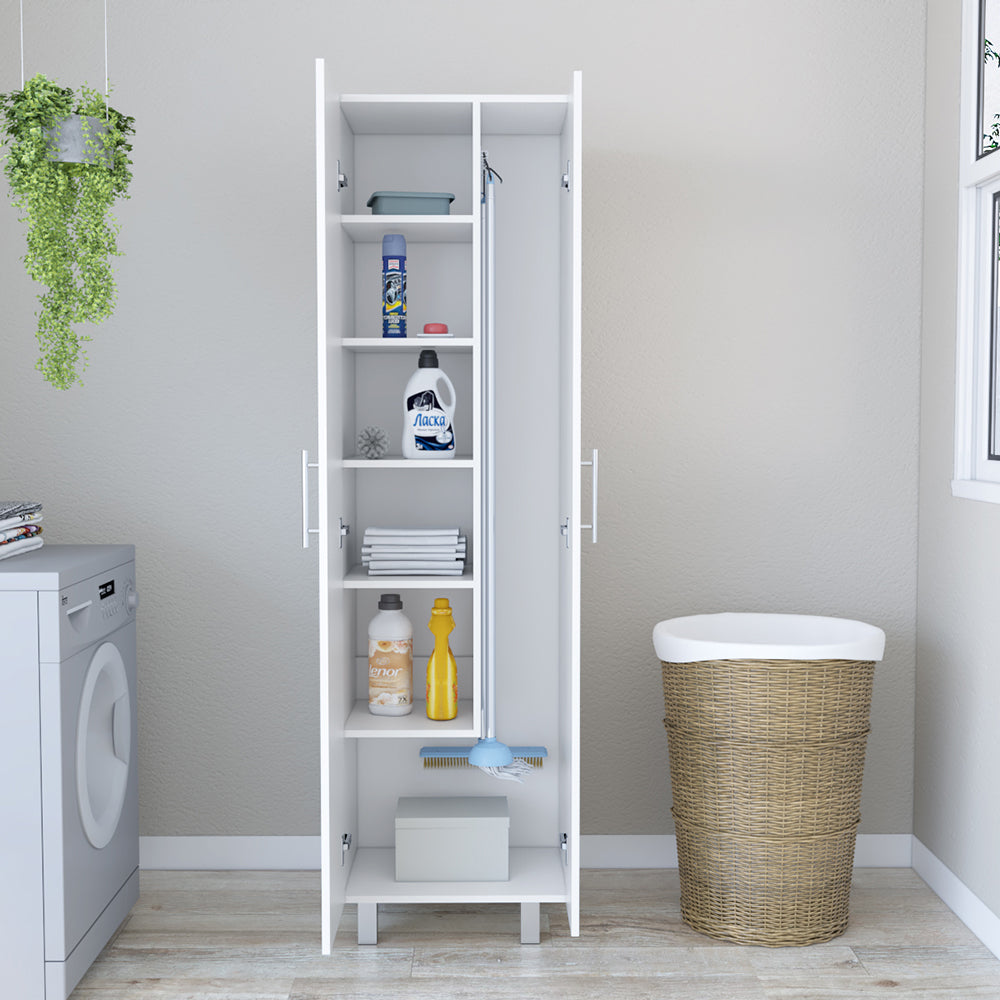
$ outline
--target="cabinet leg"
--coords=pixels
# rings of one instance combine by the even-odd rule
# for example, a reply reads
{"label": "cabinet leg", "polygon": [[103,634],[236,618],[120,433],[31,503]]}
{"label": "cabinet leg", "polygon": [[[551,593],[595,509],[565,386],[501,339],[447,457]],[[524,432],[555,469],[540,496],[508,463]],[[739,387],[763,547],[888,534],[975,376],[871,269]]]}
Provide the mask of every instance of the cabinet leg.
{"label": "cabinet leg", "polygon": [[377,903],[357,903],[357,919],[358,945],[377,945]]}
{"label": "cabinet leg", "polygon": [[521,944],[540,944],[540,903],[522,902],[520,906],[521,918]]}

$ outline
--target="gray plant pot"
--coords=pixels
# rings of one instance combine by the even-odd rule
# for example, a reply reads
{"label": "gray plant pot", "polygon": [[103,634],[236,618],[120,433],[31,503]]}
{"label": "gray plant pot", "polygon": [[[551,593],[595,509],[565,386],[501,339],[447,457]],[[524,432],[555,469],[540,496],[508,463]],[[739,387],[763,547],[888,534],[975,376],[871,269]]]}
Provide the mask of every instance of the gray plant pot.
{"label": "gray plant pot", "polygon": [[[106,131],[106,124],[102,119],[86,115],[87,127],[85,132],[83,125],[84,116],[70,115],[54,127],[45,130],[49,150],[50,158],[59,162],[78,163],[100,163],[110,167],[110,158],[101,144],[101,139]],[[86,147],[89,139],[98,148]]]}

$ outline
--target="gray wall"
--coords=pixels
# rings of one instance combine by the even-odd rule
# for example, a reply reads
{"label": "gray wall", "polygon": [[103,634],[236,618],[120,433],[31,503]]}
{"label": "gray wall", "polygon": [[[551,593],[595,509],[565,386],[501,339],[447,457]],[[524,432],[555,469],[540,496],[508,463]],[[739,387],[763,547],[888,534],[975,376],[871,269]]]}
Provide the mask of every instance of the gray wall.
{"label": "gray wall", "polygon": [[916,768],[914,835],[996,913],[1000,912],[1000,871],[995,861],[1000,835],[1000,802],[996,794],[1000,739],[997,712],[1000,690],[996,645],[1000,583],[1000,506],[950,496],[953,456],[959,122],[961,5],[953,0],[929,0],[928,9],[927,134],[936,138],[926,149],[924,212],[924,312],[920,478],[920,546]]}
{"label": "gray wall", "polygon": [[[862,618],[886,628],[889,652],[878,673],[862,830],[910,832],[915,612],[924,6],[911,0],[627,2],[584,9],[554,0],[513,0],[499,7],[449,2],[361,4],[111,0],[111,58],[117,105],[138,119],[133,197],[121,210],[120,308],[95,334],[86,386],[59,394],[34,373],[33,290],[20,265],[21,231],[8,204],[0,207],[0,273],[4,358],[0,373],[0,494],[41,498],[49,541],[131,541],[137,545],[143,602],[140,628],[142,829],[145,834],[308,834],[318,832],[316,554],[299,549],[298,449],[314,445],[312,58],[325,55],[332,88],[341,91],[564,92],[576,67],[585,86],[584,443],[602,449],[601,545],[584,554],[583,832],[652,834],[671,830],[659,673],[649,638],[654,622],[673,615],[727,609],[795,611]],[[43,0],[26,11],[27,68],[68,82],[101,80],[101,3]],[[0,0],[0,89],[19,86],[16,0]],[[386,48],[387,24],[400,44]]]}

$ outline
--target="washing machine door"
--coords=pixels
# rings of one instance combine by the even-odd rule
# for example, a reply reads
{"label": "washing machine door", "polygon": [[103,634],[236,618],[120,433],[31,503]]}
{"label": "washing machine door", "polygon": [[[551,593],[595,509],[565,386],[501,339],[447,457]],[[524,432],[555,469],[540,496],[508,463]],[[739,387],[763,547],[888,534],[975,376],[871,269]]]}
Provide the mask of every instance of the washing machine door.
{"label": "washing machine door", "polygon": [[104,642],[95,652],[84,679],[77,720],[76,782],[79,811],[84,832],[93,848],[101,849],[110,843],[117,829],[126,797],[132,741],[129,681],[121,654],[112,642]]}

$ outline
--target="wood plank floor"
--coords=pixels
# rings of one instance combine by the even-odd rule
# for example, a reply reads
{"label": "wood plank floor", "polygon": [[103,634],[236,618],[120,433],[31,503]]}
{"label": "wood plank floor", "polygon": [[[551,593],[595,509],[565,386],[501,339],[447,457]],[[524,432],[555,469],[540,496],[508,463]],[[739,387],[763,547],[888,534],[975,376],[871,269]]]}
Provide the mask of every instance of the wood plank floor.
{"label": "wood plank floor", "polygon": [[356,946],[354,907],[349,907],[339,929],[332,958],[320,956],[318,872],[142,872],[140,900],[123,928],[72,994],[72,1000],[382,1000],[390,998],[517,998],[605,1000],[662,997],[671,1000],[842,1000],[879,997],[913,1000],[999,1000],[1000,964],[912,871],[904,869],[858,869],[855,874],[849,927],[844,935],[828,944],[778,950],[725,944],[695,933],[680,921],[676,870],[593,870],[582,872],[582,936],[571,939],[562,907],[543,905],[541,945],[519,945],[519,909],[514,905],[483,907],[393,906],[380,911],[379,946]]}

